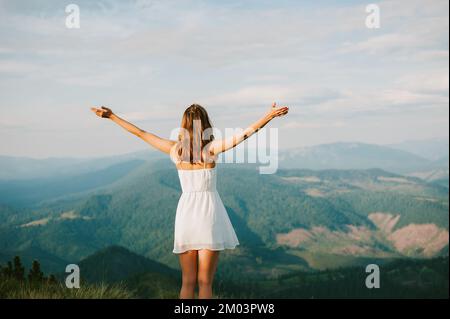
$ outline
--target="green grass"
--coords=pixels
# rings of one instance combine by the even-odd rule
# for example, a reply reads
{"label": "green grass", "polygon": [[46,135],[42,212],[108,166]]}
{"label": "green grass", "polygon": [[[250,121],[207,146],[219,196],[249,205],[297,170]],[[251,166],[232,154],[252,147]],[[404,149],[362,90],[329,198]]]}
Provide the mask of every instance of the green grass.
{"label": "green grass", "polygon": [[98,284],[81,285],[79,289],[74,288],[70,289],[59,283],[56,284],[42,283],[38,285],[34,285],[11,278],[0,277],[0,298],[3,299],[125,299],[134,298],[133,294],[121,285],[119,284],[114,285]]}

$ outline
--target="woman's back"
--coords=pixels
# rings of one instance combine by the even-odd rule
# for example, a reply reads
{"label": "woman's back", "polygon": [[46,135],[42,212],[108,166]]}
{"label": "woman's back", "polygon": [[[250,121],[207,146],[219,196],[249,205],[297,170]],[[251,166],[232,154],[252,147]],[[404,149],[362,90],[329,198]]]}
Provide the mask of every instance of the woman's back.
{"label": "woman's back", "polygon": [[215,162],[209,163],[195,163],[191,164],[190,162],[182,162],[173,160],[175,163],[177,169],[180,170],[193,170],[210,169],[215,168],[216,165]]}
{"label": "woman's back", "polygon": [[216,192],[216,181],[217,179],[216,170],[213,166],[213,168],[191,169],[178,169],[178,173],[180,181],[181,186],[183,193],[196,192]]}

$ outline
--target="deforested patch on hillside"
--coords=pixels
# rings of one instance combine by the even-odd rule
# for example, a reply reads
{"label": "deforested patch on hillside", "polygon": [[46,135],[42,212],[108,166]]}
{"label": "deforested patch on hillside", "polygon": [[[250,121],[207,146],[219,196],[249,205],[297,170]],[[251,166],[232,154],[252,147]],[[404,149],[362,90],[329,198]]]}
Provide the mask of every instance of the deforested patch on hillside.
{"label": "deforested patch on hillside", "polygon": [[407,226],[397,230],[391,234],[388,237],[398,251],[405,255],[421,255],[425,257],[433,257],[448,245],[449,241],[449,234],[447,230],[440,228],[433,224],[425,224],[421,225],[411,224]]}
{"label": "deforested patch on hillside", "polygon": [[280,233],[276,235],[276,242],[280,245],[292,248],[298,248],[333,254],[375,257],[394,257],[398,256],[421,257],[433,257],[438,255],[449,243],[449,231],[434,224],[410,224],[395,230],[394,228],[401,216],[378,212],[369,215],[369,219],[376,225],[377,229],[370,229],[364,226],[347,225],[345,230],[332,230],[323,226],[316,226],[309,229],[301,228],[297,228],[292,230],[287,233]]}
{"label": "deforested patch on hillside", "polygon": [[20,225],[20,227],[28,227],[39,226],[43,226],[47,224],[52,219],[50,218],[43,218],[41,219],[29,222],[25,224]]}
{"label": "deforested patch on hillside", "polygon": [[321,190],[314,188],[309,188],[305,190],[305,192],[308,196],[315,197],[326,197],[326,193],[325,195]]}

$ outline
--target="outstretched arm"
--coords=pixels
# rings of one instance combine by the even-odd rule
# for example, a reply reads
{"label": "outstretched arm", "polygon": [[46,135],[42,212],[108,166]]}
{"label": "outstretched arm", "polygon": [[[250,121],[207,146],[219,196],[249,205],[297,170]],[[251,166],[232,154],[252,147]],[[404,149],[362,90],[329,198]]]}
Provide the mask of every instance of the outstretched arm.
{"label": "outstretched arm", "polygon": [[121,118],[112,112],[109,108],[102,106],[101,108],[97,108],[93,107],[91,109],[96,115],[103,118],[107,118],[111,120],[129,132],[135,135],[143,140],[155,148],[169,155],[171,147],[177,142],[162,138],[141,129],[129,122]]}
{"label": "outstretched arm", "polygon": [[241,133],[235,135],[229,138],[224,139],[220,140],[215,140],[211,143],[210,147],[210,151],[215,155],[226,151],[235,147],[242,142],[257,132],[273,119],[276,117],[282,116],[288,113],[289,107],[277,107],[275,102],[267,113],[267,114],[251,125]]}

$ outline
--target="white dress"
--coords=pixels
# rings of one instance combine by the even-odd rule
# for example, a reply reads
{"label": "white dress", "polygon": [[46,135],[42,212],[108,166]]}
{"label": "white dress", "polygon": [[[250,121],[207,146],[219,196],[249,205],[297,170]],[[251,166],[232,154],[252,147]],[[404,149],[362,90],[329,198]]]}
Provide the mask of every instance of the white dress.
{"label": "white dress", "polygon": [[204,169],[187,170],[179,169],[178,173],[182,189],[182,193],[178,203],[176,214],[175,223],[174,248],[173,253],[177,254],[192,250],[206,249],[215,250],[234,249],[239,243],[236,235],[225,208],[219,195],[216,189],[216,184],[217,172],[215,168],[202,168]]}

